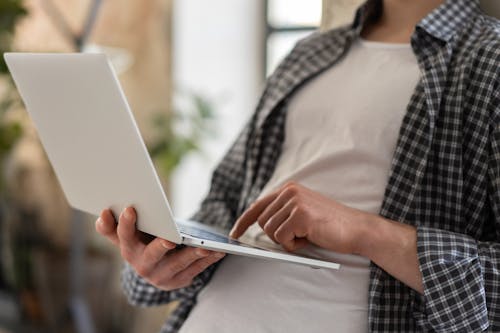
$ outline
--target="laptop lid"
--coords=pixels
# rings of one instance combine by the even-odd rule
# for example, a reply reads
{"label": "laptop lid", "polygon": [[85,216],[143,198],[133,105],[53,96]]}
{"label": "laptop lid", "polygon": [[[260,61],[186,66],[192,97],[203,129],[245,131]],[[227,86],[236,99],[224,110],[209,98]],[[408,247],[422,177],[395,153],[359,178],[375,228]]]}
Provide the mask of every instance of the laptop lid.
{"label": "laptop lid", "polygon": [[25,103],[28,112],[34,122],[43,145],[70,205],[75,208],[98,216],[103,208],[110,208],[117,214],[130,205],[135,207],[138,217],[138,230],[179,243],[181,239],[163,189],[116,76],[104,54],[45,54],[5,53],[4,57],[17,87]]}

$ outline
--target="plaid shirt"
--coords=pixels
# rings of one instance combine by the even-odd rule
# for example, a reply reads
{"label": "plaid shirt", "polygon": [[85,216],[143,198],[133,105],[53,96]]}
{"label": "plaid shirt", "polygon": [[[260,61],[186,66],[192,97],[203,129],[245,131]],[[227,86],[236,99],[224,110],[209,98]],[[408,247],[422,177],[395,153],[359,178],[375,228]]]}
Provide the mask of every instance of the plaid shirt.
{"label": "plaid shirt", "polygon": [[[500,89],[499,85],[500,51],[500,21],[482,15],[477,0],[449,0],[418,23],[410,42],[421,69],[421,78],[411,98],[402,124],[380,215],[416,227],[418,257],[423,278],[424,294],[419,294],[372,264],[369,293],[369,327],[371,332],[474,332],[479,331],[500,332]],[[210,191],[194,219],[229,230],[236,219],[257,196],[272,174],[281,152],[288,101],[295,91],[321,72],[333,65],[346,54],[353,40],[357,39],[368,14],[363,5],[351,26],[315,34],[299,42],[269,79],[254,115],[214,172]],[[124,290],[132,304],[146,306],[157,305],[179,300],[180,304],[162,328],[162,332],[174,332],[178,330],[196,302],[197,293],[209,282],[217,264],[195,277],[191,286],[169,292],[158,290],[136,275],[130,267],[125,268],[123,275]]]}

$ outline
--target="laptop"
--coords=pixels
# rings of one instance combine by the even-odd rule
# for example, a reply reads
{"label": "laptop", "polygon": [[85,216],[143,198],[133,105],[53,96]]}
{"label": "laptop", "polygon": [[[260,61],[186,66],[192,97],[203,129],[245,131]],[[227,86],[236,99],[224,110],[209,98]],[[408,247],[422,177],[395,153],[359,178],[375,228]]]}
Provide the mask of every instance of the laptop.
{"label": "laptop", "polygon": [[313,258],[255,244],[244,243],[194,221],[184,221],[174,218],[166,196],[117,77],[105,54],[50,54],[6,53],[4,57],[16,85],[39,134],[40,139],[70,205],[76,209],[98,216],[103,208],[109,208],[118,213],[131,204],[138,215],[137,228],[146,233],[180,244],[251,257],[270,259],[322,268],[339,269],[339,264],[317,258]]}

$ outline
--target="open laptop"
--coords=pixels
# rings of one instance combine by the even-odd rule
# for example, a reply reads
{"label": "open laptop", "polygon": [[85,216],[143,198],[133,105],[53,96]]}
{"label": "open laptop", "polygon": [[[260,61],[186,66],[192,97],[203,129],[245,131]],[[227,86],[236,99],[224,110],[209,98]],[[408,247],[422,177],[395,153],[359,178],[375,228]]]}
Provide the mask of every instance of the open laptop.
{"label": "open laptop", "polygon": [[49,54],[5,53],[4,57],[21,96],[36,127],[42,143],[69,202],[75,208],[96,215],[109,206],[114,212],[121,212],[126,206],[133,205],[138,215],[138,229],[149,234],[177,243],[234,254],[285,261],[320,268],[338,269],[340,264],[245,243],[232,239],[199,223],[174,219],[159,179],[116,75],[104,54]]}

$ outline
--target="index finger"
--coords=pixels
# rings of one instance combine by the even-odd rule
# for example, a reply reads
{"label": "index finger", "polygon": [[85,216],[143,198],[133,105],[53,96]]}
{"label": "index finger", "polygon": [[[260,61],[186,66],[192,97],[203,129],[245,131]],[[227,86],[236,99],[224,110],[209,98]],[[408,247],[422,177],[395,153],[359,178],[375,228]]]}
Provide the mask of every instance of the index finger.
{"label": "index finger", "polygon": [[261,214],[267,207],[280,193],[279,190],[272,193],[257,201],[248,208],[240,217],[236,222],[232,229],[230,233],[230,237],[234,238],[238,238],[253,224],[257,221],[257,219]]}

